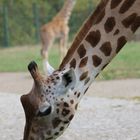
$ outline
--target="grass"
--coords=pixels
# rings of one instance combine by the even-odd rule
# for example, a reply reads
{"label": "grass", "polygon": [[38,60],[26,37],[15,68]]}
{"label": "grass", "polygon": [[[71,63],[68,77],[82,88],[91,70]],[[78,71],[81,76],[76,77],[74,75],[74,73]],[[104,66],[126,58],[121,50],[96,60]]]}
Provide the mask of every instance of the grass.
{"label": "grass", "polygon": [[[140,78],[140,43],[136,43],[133,42],[129,43],[128,43],[115,58],[99,76],[98,80],[99,79],[104,80],[117,79],[136,78]],[[42,60],[40,54],[40,46],[28,46],[24,47],[20,46],[22,47],[12,47],[4,49],[0,49],[0,72],[26,72],[27,70],[27,65],[28,65],[30,61],[35,60],[37,63],[40,69],[42,70]],[[59,61],[59,55],[57,47],[51,49],[54,50],[49,52],[51,52],[50,57],[50,63],[56,68],[58,67]]]}
{"label": "grass", "polygon": [[[36,61],[40,69],[42,70],[42,60],[40,54],[40,47],[38,46],[24,46],[26,47],[20,46],[22,47],[12,47],[4,49],[0,49],[0,72],[23,72],[27,71],[27,66],[29,63],[29,62],[33,60]],[[57,67],[59,62],[58,49],[53,49],[52,53],[50,55],[50,62],[55,68]]]}
{"label": "grass", "polygon": [[111,79],[118,79],[135,78],[140,78],[140,60],[139,62],[140,58],[140,43],[130,42],[132,43],[128,43],[121,51],[113,60],[107,67],[103,72],[103,73],[100,74],[99,78],[102,79],[106,79],[104,80]]}

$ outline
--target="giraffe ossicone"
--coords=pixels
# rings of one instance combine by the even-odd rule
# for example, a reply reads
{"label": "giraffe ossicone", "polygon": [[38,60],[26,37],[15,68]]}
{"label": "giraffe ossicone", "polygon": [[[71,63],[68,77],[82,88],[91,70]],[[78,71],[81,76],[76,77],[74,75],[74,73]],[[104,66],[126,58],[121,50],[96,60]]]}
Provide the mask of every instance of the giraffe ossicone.
{"label": "giraffe ossicone", "polygon": [[59,136],[63,134],[64,130],[68,127],[75,114],[78,105],[80,101],[93,81],[98,75],[111,61],[122,48],[140,26],[140,0],[101,0],[95,11],[91,15],[87,20],[76,37],[72,45],[68,51],[66,56],[63,60],[59,68],[50,75],[45,77],[41,75],[35,62],[31,62],[28,67],[29,70],[34,80],[33,89],[27,94],[22,96],[21,100],[25,113],[26,119],[26,123],[24,131],[24,140],[54,140]]}

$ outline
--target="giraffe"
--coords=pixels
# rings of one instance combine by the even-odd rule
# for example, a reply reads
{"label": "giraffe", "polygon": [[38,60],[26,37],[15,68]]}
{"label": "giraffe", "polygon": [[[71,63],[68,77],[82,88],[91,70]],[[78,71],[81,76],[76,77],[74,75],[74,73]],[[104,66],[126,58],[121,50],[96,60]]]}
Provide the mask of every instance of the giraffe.
{"label": "giraffe", "polygon": [[63,134],[63,133],[69,125],[74,116],[80,101],[85,94],[91,84],[98,75],[111,61],[118,53],[132,36],[137,29],[139,28],[140,24],[140,0],[101,0],[95,11],[91,14],[84,24],[80,30],[71,46],[62,62],[57,70],[51,71],[53,73],[46,77],[42,76],[39,71],[36,63],[33,61],[27,66],[34,80],[34,84],[32,90],[27,94],[21,96],[21,100],[25,113],[26,119],[26,123],[24,133],[24,140],[54,140]]}
{"label": "giraffe", "polygon": [[53,43],[57,37],[58,38],[60,39],[59,49],[60,57],[60,61],[65,55],[67,50],[67,46],[69,30],[69,25],[68,25],[71,14],[73,9],[76,2],[76,0],[65,0],[64,6],[62,8],[54,18],[48,23],[42,26],[40,30],[41,42],[42,42],[41,55],[43,59],[43,64],[44,70],[46,73],[47,75],[47,71],[46,66],[48,62],[47,63],[48,58],[48,54],[49,50],[53,44]]}

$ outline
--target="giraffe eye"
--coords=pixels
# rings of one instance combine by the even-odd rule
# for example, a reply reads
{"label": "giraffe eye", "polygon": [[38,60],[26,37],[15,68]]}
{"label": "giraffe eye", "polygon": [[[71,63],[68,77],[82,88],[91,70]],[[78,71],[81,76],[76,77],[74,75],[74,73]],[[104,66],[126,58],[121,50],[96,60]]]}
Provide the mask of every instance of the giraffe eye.
{"label": "giraffe eye", "polygon": [[42,111],[39,110],[37,114],[37,117],[41,117],[46,116],[50,114],[52,110],[52,107],[50,105],[46,110]]}

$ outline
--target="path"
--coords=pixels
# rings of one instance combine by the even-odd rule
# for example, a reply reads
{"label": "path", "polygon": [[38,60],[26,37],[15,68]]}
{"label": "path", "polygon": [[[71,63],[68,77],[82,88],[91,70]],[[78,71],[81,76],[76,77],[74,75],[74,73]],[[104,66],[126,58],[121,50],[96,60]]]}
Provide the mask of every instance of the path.
{"label": "path", "polygon": [[[127,80],[120,80],[102,81],[94,82],[90,87],[87,93],[87,95],[99,97],[111,97],[128,98],[140,96],[140,79],[129,79]],[[0,92],[13,93],[23,94],[27,93],[31,90],[33,82],[33,79],[31,78],[29,73],[0,73]]]}

